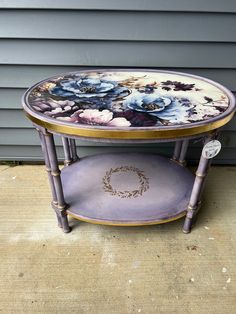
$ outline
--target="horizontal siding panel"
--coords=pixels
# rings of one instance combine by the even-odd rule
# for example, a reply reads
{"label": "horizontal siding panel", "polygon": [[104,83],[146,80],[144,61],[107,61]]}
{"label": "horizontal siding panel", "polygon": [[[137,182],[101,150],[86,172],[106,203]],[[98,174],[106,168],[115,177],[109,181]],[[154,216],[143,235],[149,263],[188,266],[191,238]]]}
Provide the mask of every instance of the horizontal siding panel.
{"label": "horizontal siding panel", "polygon": [[67,72],[71,72],[83,69],[89,69],[89,67],[64,66],[56,66],[50,65],[46,66],[40,65],[41,66],[29,65],[12,65],[0,65],[0,88],[23,88],[21,89],[27,88],[32,85],[45,78],[59,74]]}
{"label": "horizontal siding panel", "polygon": [[57,40],[49,41],[51,40],[0,39],[0,64],[65,65],[104,66],[129,66],[166,67],[189,67],[196,68],[200,67],[215,68],[231,68],[235,67],[235,61],[236,44],[230,43],[208,43],[152,42],[135,42],[113,41],[74,41],[70,40],[66,41]]}
{"label": "horizontal siding panel", "polygon": [[[35,129],[16,129],[2,128],[1,131],[0,141],[0,145],[27,145],[31,146],[40,145],[39,135]],[[236,131],[225,131],[220,134],[220,141],[224,147],[236,147]],[[111,146],[110,142],[106,144],[104,143],[94,142],[77,140],[77,146]],[[162,143],[153,144],[147,143],[143,144],[139,144],[139,146],[154,146],[158,145],[160,147],[169,147],[173,145],[171,143],[167,143],[161,142]],[[59,136],[55,136],[55,142],[57,146],[62,146],[61,138]],[[198,147],[202,145],[201,141],[196,142],[192,141],[191,146]],[[120,144],[118,143],[113,146],[135,146],[135,144]]]}
{"label": "horizontal siding panel", "polygon": [[146,1],[140,0],[118,0],[120,1],[102,0],[99,1],[95,0],[43,0],[45,1],[37,0],[10,0],[0,0],[0,8],[44,9],[61,9],[65,10],[69,9],[86,10],[119,10],[126,11],[124,10],[145,11],[183,11],[187,12],[189,11],[212,12],[236,12],[236,3],[232,0],[217,0],[211,1],[201,0],[195,1],[197,0],[150,0]]}
{"label": "horizontal siding panel", "polygon": [[[234,115],[234,116],[226,125],[221,128],[222,130],[229,131],[236,131],[236,115]],[[234,137],[236,135],[235,133]]]}
{"label": "horizontal siding panel", "polygon": [[0,112],[0,128],[32,128],[32,124],[30,120],[26,118],[25,114],[24,114],[23,110],[20,109],[14,110],[1,109]]}
{"label": "horizontal siding panel", "polygon": [[[5,10],[0,12],[0,38],[65,39],[96,40],[118,40],[141,41],[181,41],[236,42],[236,14],[215,14],[163,12],[133,12],[75,11],[48,11],[38,10],[34,11],[30,10]],[[29,20],[31,21],[29,28]]]}
{"label": "horizontal siding panel", "polygon": [[[1,146],[1,153],[0,160],[9,160],[32,161],[43,161],[43,158],[40,146],[22,146]],[[154,153],[158,153],[164,155],[169,156],[173,153],[173,149],[169,148],[169,149],[158,147],[159,146],[153,147],[105,147],[91,146],[89,147],[81,147],[79,156],[82,157],[97,154],[115,152],[137,152]],[[236,164],[236,148],[225,148],[213,159],[213,163],[218,164]],[[189,152],[187,157],[188,161],[192,161],[197,162],[200,155],[200,148],[192,148]],[[63,158],[63,151],[62,147],[58,147],[58,153],[59,159],[62,160]]]}
{"label": "horizontal siding panel", "polygon": [[0,109],[18,109],[22,108],[21,102],[21,98],[23,94],[26,89],[9,89],[11,88],[4,89],[0,88]]}
{"label": "horizontal siding panel", "polygon": [[[92,67],[84,67],[56,66],[45,66],[23,65],[0,65],[0,96],[2,100],[6,97],[11,97],[11,93],[18,94],[20,98],[26,88],[38,82],[43,79],[56,75],[63,73],[89,69]],[[216,81],[224,85],[233,91],[236,91],[236,69],[219,69],[197,68],[171,68],[165,67],[160,69],[169,70],[183,72],[203,76]],[[99,66],[95,68],[100,69]]]}
{"label": "horizontal siding panel", "polygon": [[[32,124],[30,120],[26,117],[22,109],[15,109],[9,110],[5,109],[1,109],[0,112],[0,128],[32,128]],[[224,125],[224,130],[236,131],[236,114],[233,119],[225,126]]]}

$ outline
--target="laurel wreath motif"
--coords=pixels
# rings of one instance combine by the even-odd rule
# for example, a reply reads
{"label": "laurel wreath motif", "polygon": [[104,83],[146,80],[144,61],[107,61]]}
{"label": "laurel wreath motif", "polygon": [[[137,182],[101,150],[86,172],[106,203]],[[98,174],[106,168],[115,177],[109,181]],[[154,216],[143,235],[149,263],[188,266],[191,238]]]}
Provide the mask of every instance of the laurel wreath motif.
{"label": "laurel wreath motif", "polygon": [[[111,195],[118,196],[122,198],[129,198],[142,196],[143,193],[149,189],[149,180],[140,169],[137,168],[132,166],[122,166],[114,169],[112,168],[108,171],[106,173],[102,180],[103,182],[103,187],[105,191],[105,192],[109,192]],[[111,184],[111,180],[112,174],[120,172],[128,172],[130,171],[136,173],[139,179],[140,186],[139,188],[132,191],[127,190],[123,191],[119,191],[113,188]]]}

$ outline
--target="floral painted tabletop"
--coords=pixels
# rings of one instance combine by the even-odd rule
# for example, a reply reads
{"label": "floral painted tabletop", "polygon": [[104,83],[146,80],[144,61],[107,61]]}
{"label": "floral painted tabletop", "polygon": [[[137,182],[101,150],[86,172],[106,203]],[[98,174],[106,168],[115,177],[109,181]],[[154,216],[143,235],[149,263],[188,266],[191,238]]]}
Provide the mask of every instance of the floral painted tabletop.
{"label": "floral painted tabletop", "polygon": [[112,70],[85,71],[70,73],[45,80],[31,88],[26,94],[24,104],[26,111],[33,115],[63,123],[93,127],[118,128],[139,128],[183,126],[209,122],[232,113],[234,106],[231,93],[222,86],[207,79],[182,73],[164,71],[144,70]]}

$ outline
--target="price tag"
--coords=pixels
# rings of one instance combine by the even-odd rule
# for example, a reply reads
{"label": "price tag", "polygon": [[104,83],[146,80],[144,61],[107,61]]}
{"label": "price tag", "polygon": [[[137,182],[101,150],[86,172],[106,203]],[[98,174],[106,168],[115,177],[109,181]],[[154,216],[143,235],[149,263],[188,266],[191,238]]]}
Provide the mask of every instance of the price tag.
{"label": "price tag", "polygon": [[221,143],[217,140],[213,140],[209,142],[203,147],[202,155],[204,158],[209,159],[213,158],[220,152],[221,148]]}

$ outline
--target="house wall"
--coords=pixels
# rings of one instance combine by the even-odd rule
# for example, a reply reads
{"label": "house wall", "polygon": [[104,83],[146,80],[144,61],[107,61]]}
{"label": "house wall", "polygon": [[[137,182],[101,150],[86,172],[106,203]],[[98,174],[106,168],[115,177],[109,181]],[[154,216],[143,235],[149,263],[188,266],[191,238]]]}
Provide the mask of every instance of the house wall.
{"label": "house wall", "polygon": [[[217,81],[235,92],[236,88],[236,2],[232,0],[228,1],[184,0],[157,0],[153,1],[129,0],[116,1],[102,0],[86,0],[0,1],[0,160],[42,160],[41,152],[38,137],[30,122],[24,117],[20,99],[26,88],[44,78],[60,73],[92,67],[142,67],[166,69],[191,73],[204,76]],[[136,150],[159,152],[166,154],[171,152],[173,145],[168,144],[133,146],[96,144],[87,142],[78,142],[80,155],[84,155],[108,151],[138,151]],[[214,161],[218,163],[231,164],[236,163],[236,125],[234,120],[224,128],[221,137],[223,149]],[[192,143],[188,156],[192,160],[197,159],[200,143]],[[56,139],[60,157],[62,152],[60,139]]]}

